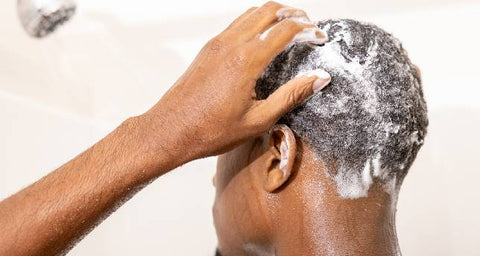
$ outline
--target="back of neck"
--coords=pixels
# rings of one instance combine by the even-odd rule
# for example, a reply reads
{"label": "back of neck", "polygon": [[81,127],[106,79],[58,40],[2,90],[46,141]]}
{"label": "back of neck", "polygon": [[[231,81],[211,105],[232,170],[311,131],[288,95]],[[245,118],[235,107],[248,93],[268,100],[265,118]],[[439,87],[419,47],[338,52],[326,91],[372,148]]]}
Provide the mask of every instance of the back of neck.
{"label": "back of neck", "polygon": [[280,223],[288,223],[288,225],[275,226],[273,250],[275,255],[355,255],[368,256],[372,255],[397,256],[401,255],[396,234],[395,223],[396,200],[378,186],[374,186],[370,189],[368,197],[353,199],[342,199],[333,191],[324,191],[315,194],[313,198],[309,197],[309,193],[304,193],[305,197],[294,206],[288,206],[292,210],[284,214]]}

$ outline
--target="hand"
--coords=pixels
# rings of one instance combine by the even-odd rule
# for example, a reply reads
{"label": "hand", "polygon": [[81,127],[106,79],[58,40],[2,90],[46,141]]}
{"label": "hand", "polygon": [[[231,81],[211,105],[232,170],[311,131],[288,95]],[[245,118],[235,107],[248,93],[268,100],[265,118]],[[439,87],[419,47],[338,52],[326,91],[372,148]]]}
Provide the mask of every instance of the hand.
{"label": "hand", "polygon": [[[311,35],[307,40],[317,43],[326,41],[326,35],[311,23],[303,11],[273,2],[269,2],[258,8],[253,7],[238,18],[224,31],[212,39],[206,44],[188,69],[158,103],[143,116],[152,125],[158,127],[166,132],[157,138],[162,140],[160,144],[175,158],[180,158],[180,164],[197,158],[209,156],[225,152],[247,139],[263,134],[273,126],[281,116],[305,100],[330,82],[330,76],[326,73],[322,76],[315,75],[298,77],[282,86],[265,100],[256,100],[255,89],[256,81],[271,61],[293,41]],[[295,37],[300,34],[304,36]]]}
{"label": "hand", "polygon": [[304,76],[290,81],[281,87],[265,100],[258,101],[254,92],[256,81],[272,59],[294,40],[307,40],[317,44],[325,41],[326,36],[308,20],[304,12],[293,8],[285,8],[279,4],[270,2],[259,8],[252,8],[236,20],[223,32],[208,42],[188,69],[158,103],[143,115],[129,119],[92,147],[40,180],[12,196],[0,202],[0,255],[56,255],[63,254],[107,216],[149,182],[160,175],[188,161],[198,158],[225,152],[243,141],[266,132],[282,115],[303,101],[313,93],[328,84],[330,77]]}

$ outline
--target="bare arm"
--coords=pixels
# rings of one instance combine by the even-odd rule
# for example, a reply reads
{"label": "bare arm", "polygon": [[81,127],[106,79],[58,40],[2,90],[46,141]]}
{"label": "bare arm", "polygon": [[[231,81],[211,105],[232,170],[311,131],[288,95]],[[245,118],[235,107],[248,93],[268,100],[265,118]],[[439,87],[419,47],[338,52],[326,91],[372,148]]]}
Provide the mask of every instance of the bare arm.
{"label": "bare arm", "polygon": [[158,151],[158,155],[152,158],[147,157],[150,145],[143,140],[138,122],[135,117],[126,121],[113,132],[89,149],[42,179],[18,193],[0,203],[0,255],[57,255],[67,251],[73,244],[123,202],[144,184],[154,177],[161,170],[167,170],[172,163]]}
{"label": "bare arm", "polygon": [[[279,20],[276,14],[281,5],[270,2],[259,8],[252,8],[236,20],[223,32],[206,45],[186,72],[162,98],[159,102],[143,115],[128,119],[110,134],[86,151],[40,180],[0,203],[0,255],[56,255],[68,252],[71,247],[126,200],[151,181],[180,165],[192,160],[225,152],[247,139],[264,133],[287,111],[301,103],[315,91],[329,83],[329,77],[305,76],[290,81],[265,100],[257,101],[254,94],[255,82],[272,58],[282,51],[295,35],[307,28],[314,29],[312,24],[299,23],[288,19]],[[259,35],[273,25],[273,29],[262,40]],[[303,14],[292,11],[283,14],[283,18]],[[323,34],[317,30],[317,40],[326,39]]]}

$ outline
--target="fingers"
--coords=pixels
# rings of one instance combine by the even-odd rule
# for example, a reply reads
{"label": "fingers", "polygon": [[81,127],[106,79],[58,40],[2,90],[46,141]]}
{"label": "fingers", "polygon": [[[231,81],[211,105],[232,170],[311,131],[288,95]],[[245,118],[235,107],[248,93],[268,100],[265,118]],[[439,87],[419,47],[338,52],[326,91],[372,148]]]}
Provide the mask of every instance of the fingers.
{"label": "fingers", "polygon": [[285,6],[275,2],[271,1],[258,8],[253,9],[250,10],[235,21],[231,26],[232,28],[236,27],[235,32],[237,36],[245,41],[249,40],[264,32],[280,21],[286,19],[291,19],[300,23],[305,23],[312,24],[304,11],[299,9]]}
{"label": "fingers", "polygon": [[238,26],[240,34],[247,40],[253,38],[258,34],[262,33],[264,31],[273,24],[279,20],[277,16],[277,11],[285,6],[278,3],[271,1],[269,1],[254,11]]}
{"label": "fingers", "polygon": [[328,38],[326,34],[313,24],[300,22],[290,19],[284,19],[259,36],[256,42],[252,42],[254,48],[258,48],[258,67],[262,70],[270,63],[273,58],[279,54],[292,43],[297,42],[307,42],[320,45],[325,43]]}
{"label": "fingers", "polygon": [[259,7],[252,7],[250,8],[236,19],[227,27],[227,30],[236,26],[239,24],[243,23],[248,17],[249,15],[255,11]]}
{"label": "fingers", "polygon": [[[272,126],[279,118],[295,107],[303,103],[313,94],[319,91],[329,84],[331,80],[331,78],[329,74],[323,70],[319,69],[304,74],[291,80],[279,88],[266,99],[259,102],[259,105],[255,109],[253,115],[263,119],[257,123],[267,123]],[[267,130],[270,127],[266,127]]]}
{"label": "fingers", "polygon": [[300,9],[289,7],[285,7],[280,9],[277,11],[277,16],[279,20],[288,19],[286,18],[292,19],[299,22],[306,23],[312,23],[308,17],[305,11],[304,11]]}

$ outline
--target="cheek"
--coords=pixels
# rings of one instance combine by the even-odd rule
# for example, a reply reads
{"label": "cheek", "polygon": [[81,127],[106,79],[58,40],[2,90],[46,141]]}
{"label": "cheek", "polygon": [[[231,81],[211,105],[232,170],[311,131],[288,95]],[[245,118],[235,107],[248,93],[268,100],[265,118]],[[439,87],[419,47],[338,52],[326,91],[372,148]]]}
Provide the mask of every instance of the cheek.
{"label": "cheek", "polygon": [[[216,192],[215,203],[213,209],[214,222],[217,233],[220,248],[238,248],[243,242],[256,240],[252,235],[258,232],[260,226],[262,226],[261,205],[259,202],[262,196],[261,189],[258,185],[258,178],[251,173],[262,171],[257,167],[259,159],[252,151],[254,148],[252,143],[247,143],[217,158],[217,171],[215,176]],[[251,159],[255,160],[252,162],[248,161]]]}
{"label": "cheek", "polygon": [[265,199],[265,194],[252,178],[247,173],[240,173],[224,188],[221,194],[217,195],[213,210],[214,221],[217,232],[218,239],[222,249],[229,248],[239,248],[247,241],[254,244],[262,240],[267,232],[268,225],[266,211],[261,202]]}
{"label": "cheek", "polygon": [[242,238],[248,234],[248,230],[244,230],[245,226],[242,219],[243,212],[247,211],[244,204],[242,202],[232,191],[232,186],[227,186],[220,195],[217,195],[213,208],[213,213],[214,223],[218,239],[218,245],[222,252],[225,252],[235,248],[239,248],[241,245]]}
{"label": "cheek", "polygon": [[223,251],[227,248],[233,248],[241,243],[241,238],[247,232],[243,229],[242,220],[243,212],[248,212],[248,206],[245,199],[248,195],[244,194],[245,190],[244,186],[248,181],[246,175],[247,171],[245,167],[248,166],[248,162],[238,150],[227,153],[218,157],[217,162],[217,171],[215,175],[215,183],[216,193],[215,202],[212,211],[219,244]]}
{"label": "cheek", "polygon": [[232,185],[231,183],[237,179],[237,175],[239,175],[248,171],[250,163],[249,162],[249,156],[251,152],[251,143],[246,143],[231,151],[226,153],[222,155],[217,158],[217,170],[215,176],[215,183],[217,195],[218,196],[223,193],[224,189]]}
{"label": "cheek", "polygon": [[251,194],[248,190],[248,188],[244,186],[247,183],[241,181],[242,179],[239,174],[234,180],[232,180],[225,186],[221,189],[221,193],[217,193],[213,209],[214,217],[219,220],[220,224],[222,223],[230,226],[235,225],[242,219],[242,216],[249,212],[250,206],[249,202],[253,199]]}

